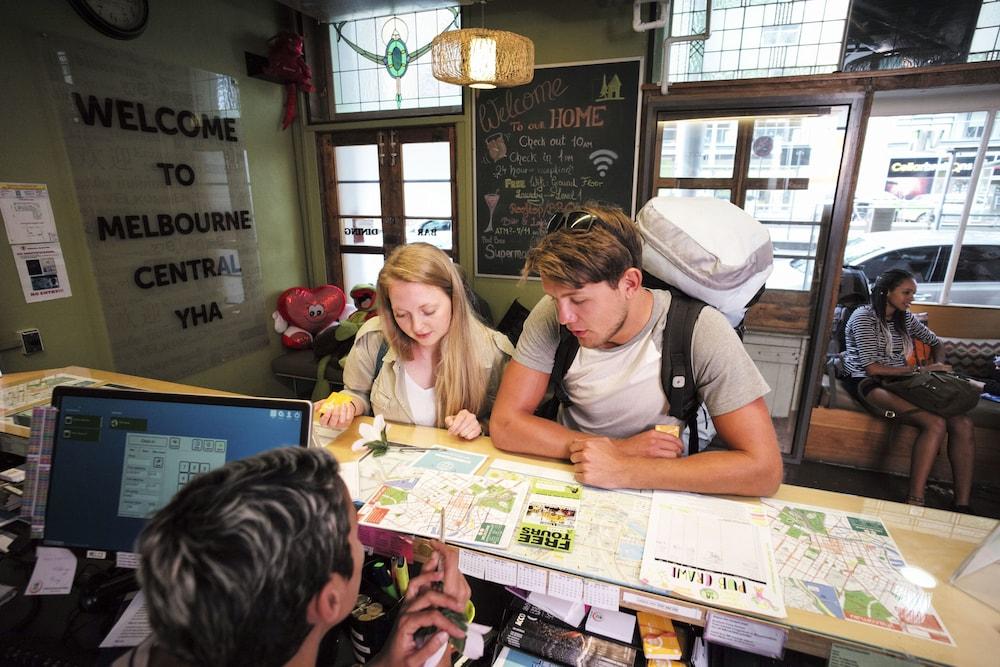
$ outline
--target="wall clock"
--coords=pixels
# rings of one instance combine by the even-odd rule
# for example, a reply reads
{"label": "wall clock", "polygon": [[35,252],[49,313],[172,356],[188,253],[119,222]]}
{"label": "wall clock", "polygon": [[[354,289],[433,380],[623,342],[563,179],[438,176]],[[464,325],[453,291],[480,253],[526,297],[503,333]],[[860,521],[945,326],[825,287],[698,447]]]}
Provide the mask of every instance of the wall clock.
{"label": "wall clock", "polygon": [[148,0],[69,0],[69,3],[80,16],[91,26],[101,32],[115,39],[133,39],[137,37],[145,30],[148,19]]}

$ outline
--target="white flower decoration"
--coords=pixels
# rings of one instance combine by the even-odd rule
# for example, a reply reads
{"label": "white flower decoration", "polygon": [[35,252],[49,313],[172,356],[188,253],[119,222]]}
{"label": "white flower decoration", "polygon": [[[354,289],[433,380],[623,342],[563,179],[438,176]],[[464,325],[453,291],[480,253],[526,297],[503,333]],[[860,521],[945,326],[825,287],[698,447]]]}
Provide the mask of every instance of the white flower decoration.
{"label": "white flower decoration", "polygon": [[379,414],[374,417],[373,424],[361,423],[359,427],[359,432],[360,438],[353,443],[351,447],[352,451],[360,451],[366,448],[370,449],[376,456],[383,454],[388,447],[388,437],[387,439],[388,428],[383,415]]}

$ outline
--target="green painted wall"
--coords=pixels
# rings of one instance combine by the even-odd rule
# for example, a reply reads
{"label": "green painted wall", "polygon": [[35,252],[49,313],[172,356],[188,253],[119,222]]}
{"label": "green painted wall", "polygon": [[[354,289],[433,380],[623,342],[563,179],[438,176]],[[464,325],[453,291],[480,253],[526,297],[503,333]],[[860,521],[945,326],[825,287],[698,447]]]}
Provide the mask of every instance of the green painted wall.
{"label": "green painted wall", "polygon": [[[272,0],[179,0],[151,3],[149,26],[139,38],[129,41],[112,40],[87,26],[64,0],[45,0],[41,2],[7,2],[0,6],[0,56],[3,94],[0,98],[0,181],[44,183],[48,186],[73,295],[69,298],[31,304],[25,303],[9,246],[0,249],[0,347],[13,342],[16,329],[36,327],[41,331],[46,350],[27,358],[19,350],[0,352],[0,368],[4,373],[76,365],[116,371],[96,284],[76,199],[73,178],[39,56],[39,40],[57,44],[60,34],[166,63],[228,74],[238,78],[241,94],[242,132],[249,158],[253,206],[260,252],[266,313],[270,314],[277,296],[284,288],[306,282],[305,252],[293,131],[280,131],[283,87],[245,76],[244,52],[266,53],[265,40],[286,26],[290,12]],[[281,351],[276,333],[269,347],[179,380],[186,383],[256,394],[288,394],[271,376],[268,362]]]}

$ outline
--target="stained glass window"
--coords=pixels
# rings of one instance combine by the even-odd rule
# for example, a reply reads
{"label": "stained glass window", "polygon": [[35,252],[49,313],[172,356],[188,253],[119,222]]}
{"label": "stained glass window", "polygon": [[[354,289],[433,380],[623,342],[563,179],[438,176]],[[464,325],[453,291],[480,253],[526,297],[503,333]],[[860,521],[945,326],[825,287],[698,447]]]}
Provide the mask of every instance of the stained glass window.
{"label": "stained glass window", "polygon": [[334,21],[329,27],[335,109],[336,114],[446,107],[441,111],[455,111],[462,103],[462,87],[440,82],[432,76],[430,45],[435,36],[444,30],[460,28],[460,13],[458,7],[440,9],[347,21]]}

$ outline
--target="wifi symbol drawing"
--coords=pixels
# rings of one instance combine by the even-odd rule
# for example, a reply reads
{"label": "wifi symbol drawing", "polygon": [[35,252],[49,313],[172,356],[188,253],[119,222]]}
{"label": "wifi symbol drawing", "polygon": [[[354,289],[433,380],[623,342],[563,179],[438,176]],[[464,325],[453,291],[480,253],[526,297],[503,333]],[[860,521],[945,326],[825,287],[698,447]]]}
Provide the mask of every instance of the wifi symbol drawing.
{"label": "wifi symbol drawing", "polygon": [[618,154],[608,149],[600,149],[593,152],[588,156],[596,168],[599,175],[604,177],[612,164],[617,160]]}

